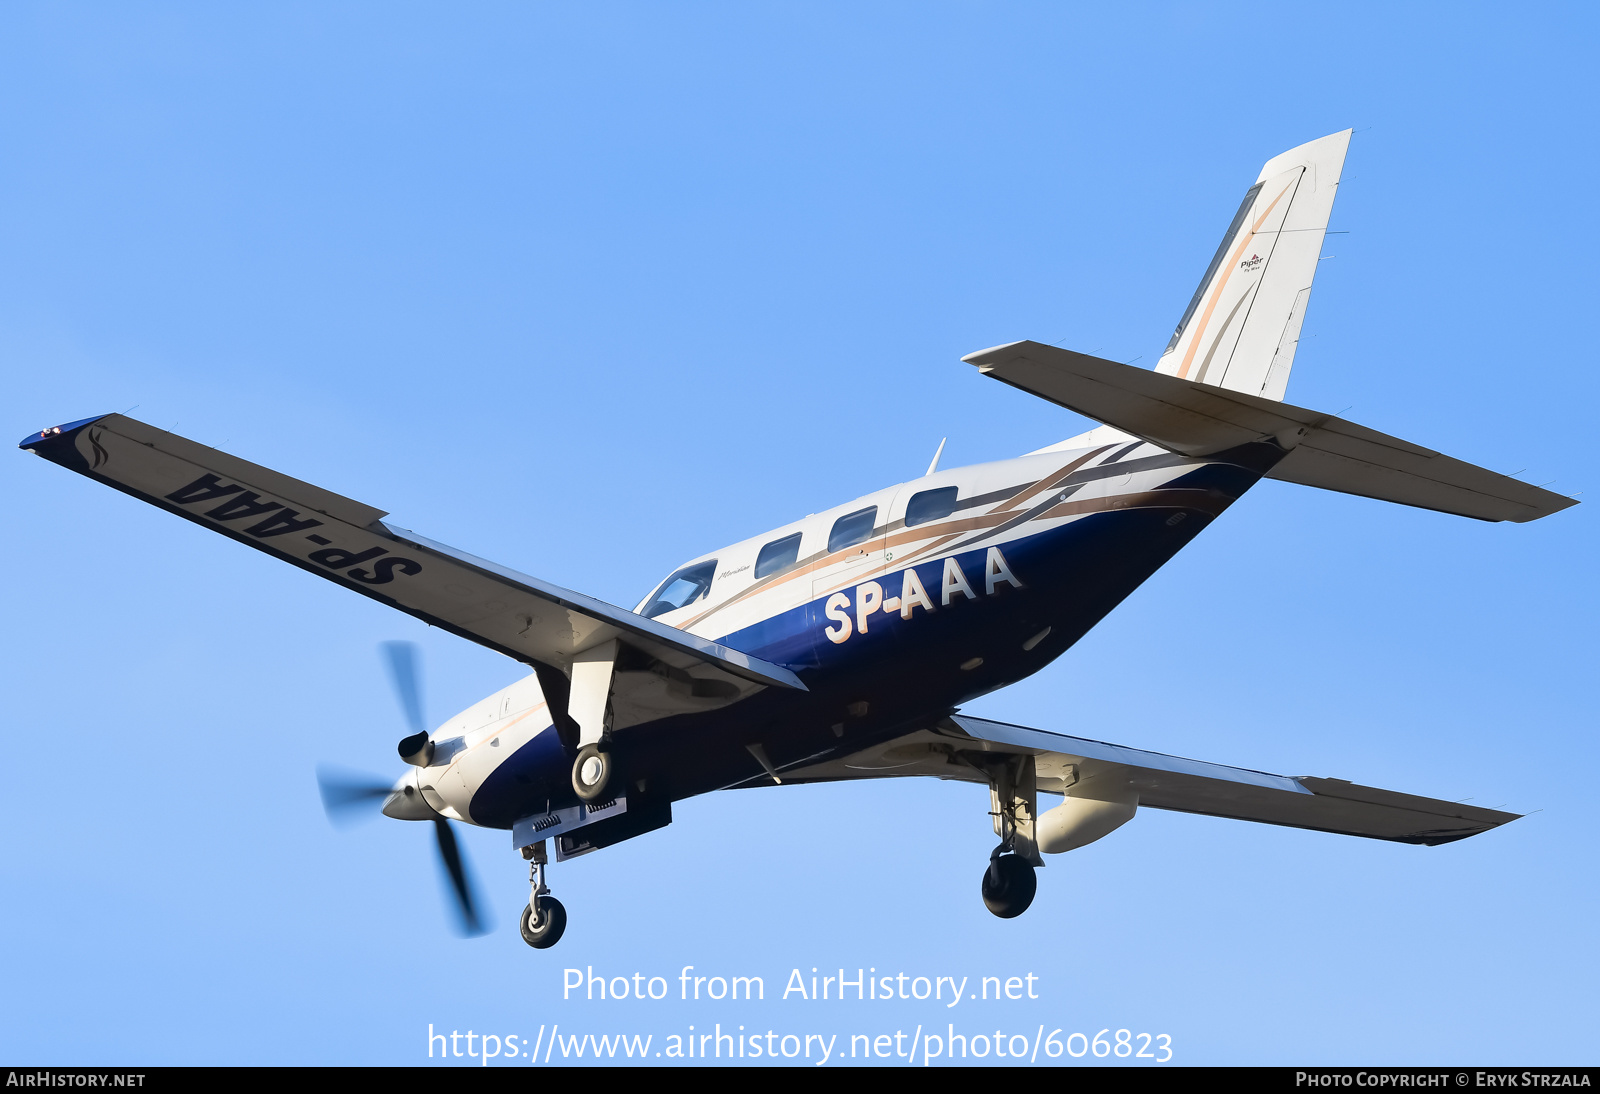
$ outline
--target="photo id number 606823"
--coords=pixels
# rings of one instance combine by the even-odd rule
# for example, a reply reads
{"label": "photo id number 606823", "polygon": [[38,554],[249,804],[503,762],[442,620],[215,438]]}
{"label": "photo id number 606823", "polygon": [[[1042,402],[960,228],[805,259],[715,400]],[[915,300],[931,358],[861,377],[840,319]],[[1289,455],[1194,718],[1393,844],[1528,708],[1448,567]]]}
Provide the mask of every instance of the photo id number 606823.
{"label": "photo id number 606823", "polygon": [[1087,1056],[1149,1059],[1161,1064],[1170,1061],[1173,1057],[1171,1036],[1165,1033],[1153,1034],[1120,1029],[1114,1031],[1106,1028],[1091,1036],[1078,1032],[1070,1033],[1063,1040],[1060,1029],[1053,1031],[1046,1039],[1043,1047],[1046,1055],[1056,1059],[1064,1054],[1076,1058]]}

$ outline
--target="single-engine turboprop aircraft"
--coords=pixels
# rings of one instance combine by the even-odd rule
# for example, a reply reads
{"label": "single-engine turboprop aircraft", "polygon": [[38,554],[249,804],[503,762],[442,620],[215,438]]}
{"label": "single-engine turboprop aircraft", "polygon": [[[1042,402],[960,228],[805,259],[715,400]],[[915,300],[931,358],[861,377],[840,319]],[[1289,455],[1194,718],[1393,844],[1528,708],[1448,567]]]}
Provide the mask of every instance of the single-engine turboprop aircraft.
{"label": "single-engine turboprop aircraft", "polygon": [[[556,943],[567,916],[544,882],[550,841],[558,862],[668,825],[673,802],[720,788],[924,775],[987,784],[997,845],[982,876],[982,899],[998,917],[1019,916],[1033,899],[1040,860],[1103,838],[1146,806],[1425,845],[1455,841],[1516,819],[1514,814],[1319,778],[1271,775],[963,715],[959,705],[1049,665],[1263,476],[1492,521],[1533,521],[1575,501],[1330,415],[1282,402],[1350,136],[1345,130],[1271,158],[1248,190],[1154,372],[1025,340],[967,355],[980,373],[1103,423],[1085,434],[1010,460],[927,474],[685,562],[630,612],[475,557],[387,523],[385,512],[114,413],[43,430],[20,447],[528,665],[533,673],[429,731],[422,725],[406,646],[390,651],[414,730],[397,748],[408,769],[392,786],[323,782],[329,808],[367,798],[392,818],[433,822],[468,926],[477,918],[448,820],[506,830],[532,869],[521,933],[537,949]],[[1040,813],[1039,793],[1063,796]]]}

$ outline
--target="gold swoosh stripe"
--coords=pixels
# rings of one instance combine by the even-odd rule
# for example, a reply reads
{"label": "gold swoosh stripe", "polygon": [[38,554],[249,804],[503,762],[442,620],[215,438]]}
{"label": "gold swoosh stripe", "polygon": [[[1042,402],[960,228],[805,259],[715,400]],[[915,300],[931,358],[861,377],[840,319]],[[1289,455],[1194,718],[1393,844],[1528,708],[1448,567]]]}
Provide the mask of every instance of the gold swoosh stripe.
{"label": "gold swoosh stripe", "polygon": [[1176,375],[1180,378],[1187,378],[1192,361],[1225,285],[1236,269],[1242,252],[1278,203],[1299,180],[1298,174],[1286,186],[1251,227],[1250,231],[1243,236],[1228,262],[1227,269],[1211,296],[1194,337],[1186,351],[1183,363]]}
{"label": "gold swoosh stripe", "polygon": [[[1042,513],[1034,519],[1043,520],[1141,508],[1173,508],[1194,509],[1215,517],[1236,500],[1217,490],[1166,489],[1063,502]],[[887,563],[869,572],[853,575],[835,587],[817,595],[830,595],[847,587],[860,584],[862,579],[880,575],[892,568],[898,570],[908,565],[904,560],[897,560],[892,564]]]}
{"label": "gold swoosh stripe", "polygon": [[[904,559],[895,560],[897,569],[920,562],[961,533],[995,527],[1016,515],[1015,510],[1028,501],[1056,487],[1087,463],[1117,446],[1104,444],[1072,460],[1057,471],[1020,490],[996,508],[985,514],[921,525],[884,537],[883,546],[885,550],[931,538],[935,540]],[[779,587],[795,579],[813,574],[847,558],[859,545],[841,551],[814,555],[792,569],[762,580],[725,601],[676,626],[686,629],[755,594]],[[886,563],[868,573],[879,575],[889,567]]]}

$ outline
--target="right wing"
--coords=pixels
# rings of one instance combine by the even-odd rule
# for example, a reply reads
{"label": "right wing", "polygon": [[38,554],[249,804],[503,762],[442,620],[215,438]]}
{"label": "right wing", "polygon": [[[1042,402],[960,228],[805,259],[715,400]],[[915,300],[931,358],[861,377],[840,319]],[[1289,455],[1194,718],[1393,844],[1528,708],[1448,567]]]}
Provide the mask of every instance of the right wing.
{"label": "right wing", "polygon": [[764,687],[806,688],[789,670],[603,602],[491,563],[384,523],[382,511],[114,413],[46,430],[23,441],[19,447],[533,667],[554,710],[562,716],[573,656],[616,638],[623,647],[613,685],[614,729],[672,715],[718,708]]}
{"label": "right wing", "polygon": [[1338,779],[1280,776],[956,714],[932,730],[919,731],[838,760],[782,770],[784,783],[919,775],[986,783],[984,754],[1033,755],[1039,789],[1081,798],[1110,801],[1136,800],[1138,806],[1237,819],[1415,844],[1436,845],[1466,838],[1518,818],[1518,814],[1362,786]]}

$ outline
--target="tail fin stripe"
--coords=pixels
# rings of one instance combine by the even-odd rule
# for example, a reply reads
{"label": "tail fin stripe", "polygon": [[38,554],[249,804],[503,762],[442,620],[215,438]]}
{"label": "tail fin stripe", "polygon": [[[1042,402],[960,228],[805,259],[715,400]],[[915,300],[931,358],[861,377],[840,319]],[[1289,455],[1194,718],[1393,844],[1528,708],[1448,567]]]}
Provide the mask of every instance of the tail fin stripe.
{"label": "tail fin stripe", "polygon": [[1220,268],[1230,243],[1236,236],[1264,183],[1258,182],[1249,189],[1217,249],[1215,254],[1163,353],[1169,353],[1175,348]]}
{"label": "tail fin stripe", "polygon": [[1242,252],[1281,200],[1290,192],[1303,174],[1303,169],[1273,200],[1251,227],[1249,232],[1241,237],[1215,290],[1210,293],[1210,299],[1201,320],[1201,324],[1189,346],[1182,365],[1177,374],[1180,378],[1186,379],[1201,338],[1204,334],[1223,288],[1236,269]]}
{"label": "tail fin stripe", "polygon": [[[1223,339],[1218,336],[1212,343],[1195,377],[1196,382],[1204,382],[1217,351],[1223,343]],[[1223,331],[1229,329],[1240,310],[1246,302],[1253,299],[1253,294],[1247,294],[1239,299],[1230,311],[1222,326]]]}
{"label": "tail fin stripe", "polygon": [[1236,365],[1243,371],[1249,371],[1249,364],[1241,360],[1237,350],[1257,305],[1262,299],[1262,291],[1272,274],[1272,264],[1283,236],[1282,227],[1287,222],[1300,189],[1307,177],[1308,168],[1303,169],[1288,189],[1289,201],[1285,204],[1283,217],[1279,219],[1277,228],[1252,234],[1258,242],[1269,236],[1263,244],[1268,252],[1261,267],[1258,279],[1252,290],[1244,294],[1243,299],[1248,302],[1236,330],[1226,325],[1219,331],[1215,343],[1221,345],[1231,328],[1233,332],[1229,353],[1225,356],[1221,374],[1212,381],[1215,386],[1229,387],[1229,376],[1234,373]]}

